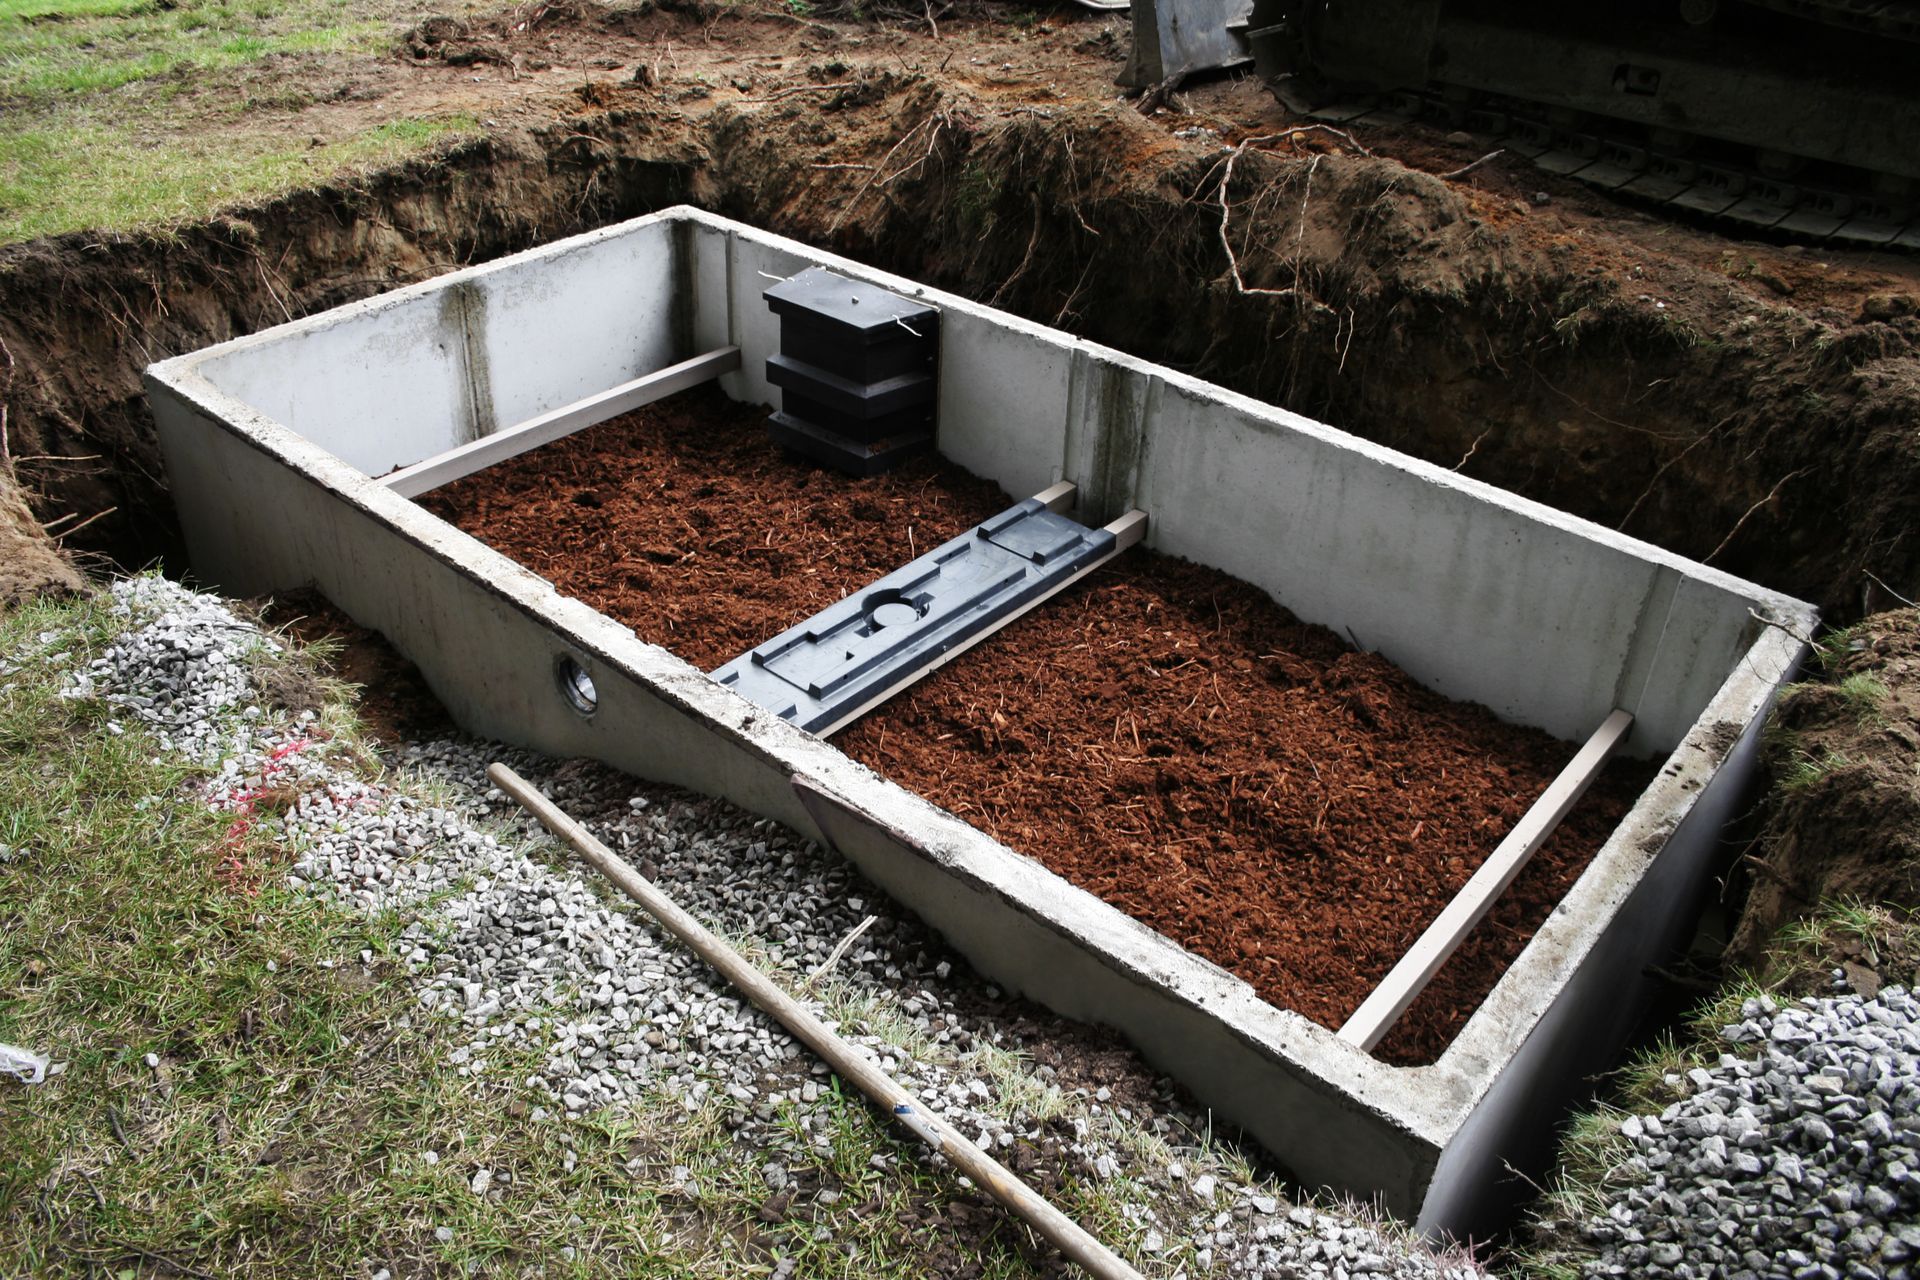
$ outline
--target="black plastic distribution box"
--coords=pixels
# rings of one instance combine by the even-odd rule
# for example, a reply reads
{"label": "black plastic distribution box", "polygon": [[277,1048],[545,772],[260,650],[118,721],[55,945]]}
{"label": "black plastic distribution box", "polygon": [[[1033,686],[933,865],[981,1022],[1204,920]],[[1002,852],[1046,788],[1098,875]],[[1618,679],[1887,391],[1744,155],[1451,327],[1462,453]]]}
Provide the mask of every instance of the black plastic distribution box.
{"label": "black plastic distribution box", "polygon": [[823,464],[864,476],[887,470],[931,446],[935,435],[939,312],[935,308],[820,268],[811,268],[767,290],[764,296],[781,322],[781,350],[767,361],[767,377],[782,390],[782,407],[770,419],[769,434],[777,444]]}

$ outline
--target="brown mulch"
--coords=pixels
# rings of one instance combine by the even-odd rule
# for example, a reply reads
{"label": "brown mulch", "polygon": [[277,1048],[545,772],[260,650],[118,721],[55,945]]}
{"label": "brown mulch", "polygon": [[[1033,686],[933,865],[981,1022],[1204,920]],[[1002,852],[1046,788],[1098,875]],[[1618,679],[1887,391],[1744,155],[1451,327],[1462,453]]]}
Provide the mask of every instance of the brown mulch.
{"label": "brown mulch", "polygon": [[[1394,963],[1573,754],[1575,747],[1425,690],[1381,656],[1358,651],[1327,629],[1301,622],[1260,590],[1212,569],[1137,549],[843,731],[836,745],[1249,982],[1270,1002],[1336,1028]],[[427,495],[424,505],[701,668],[717,666],[1008,505],[1007,494],[941,460],[920,461],[890,475],[859,481],[791,461],[765,442],[762,412],[701,391],[648,407]],[[1401,1064],[1434,1060],[1617,824],[1652,773],[1646,765],[1616,761],[1383,1043],[1380,1055]]]}

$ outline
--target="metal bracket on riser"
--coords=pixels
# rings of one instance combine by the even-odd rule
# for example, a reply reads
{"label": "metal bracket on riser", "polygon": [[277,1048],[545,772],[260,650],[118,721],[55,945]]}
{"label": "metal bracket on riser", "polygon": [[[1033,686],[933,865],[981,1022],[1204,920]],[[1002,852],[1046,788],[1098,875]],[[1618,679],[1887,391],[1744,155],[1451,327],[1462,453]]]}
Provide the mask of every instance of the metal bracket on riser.
{"label": "metal bracket on riser", "polygon": [[1091,529],[1059,513],[1072,502],[1075,486],[1061,483],[979,525],[714,671],[714,678],[767,710],[824,737],[838,730],[1139,541],[1145,530],[1145,514],[1133,510],[1103,528]]}

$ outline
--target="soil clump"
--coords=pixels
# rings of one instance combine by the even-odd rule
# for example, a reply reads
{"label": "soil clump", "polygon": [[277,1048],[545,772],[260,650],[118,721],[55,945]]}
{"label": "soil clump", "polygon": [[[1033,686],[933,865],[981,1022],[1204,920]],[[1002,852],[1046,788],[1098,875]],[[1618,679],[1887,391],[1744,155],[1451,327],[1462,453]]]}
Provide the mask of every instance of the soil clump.
{"label": "soil clump", "polygon": [[[838,735],[842,749],[1246,980],[1271,1002],[1337,1028],[1460,887],[1574,752],[1571,746],[1426,691],[1390,663],[1290,614],[1259,589],[1204,567],[1142,550],[1128,554]],[[765,441],[763,411],[703,390],[652,406],[427,494],[424,505],[686,660],[710,670],[1007,506],[1009,495],[937,458],[883,476],[857,481],[788,459]],[[1431,1062],[1459,1029],[1628,809],[1651,771],[1616,762],[1383,1043],[1382,1055],[1395,1062]]]}
{"label": "soil clump", "polygon": [[1920,609],[1906,608],[1874,615],[1824,640],[1817,653],[1825,669],[1815,679],[1789,687],[1778,703],[1765,740],[1763,762],[1770,781],[1759,858],[1745,862],[1752,888],[1730,949],[1733,959],[1759,966],[1779,927],[1823,902],[1849,899],[1911,908],[1920,901]]}
{"label": "soil clump", "polygon": [[[0,612],[45,596],[77,594],[84,586],[84,578],[32,514],[5,460],[0,458]],[[0,409],[0,423],[4,423],[4,412]]]}
{"label": "soil clump", "polygon": [[10,352],[0,343],[0,428],[0,612],[45,596],[76,594],[84,585],[83,575],[35,517],[17,479],[8,426],[17,368]]}
{"label": "soil clump", "polygon": [[377,742],[394,747],[460,732],[428,686],[418,669],[378,633],[359,625],[311,587],[255,602],[265,622],[296,637],[332,678],[357,687],[356,709],[362,725]]}

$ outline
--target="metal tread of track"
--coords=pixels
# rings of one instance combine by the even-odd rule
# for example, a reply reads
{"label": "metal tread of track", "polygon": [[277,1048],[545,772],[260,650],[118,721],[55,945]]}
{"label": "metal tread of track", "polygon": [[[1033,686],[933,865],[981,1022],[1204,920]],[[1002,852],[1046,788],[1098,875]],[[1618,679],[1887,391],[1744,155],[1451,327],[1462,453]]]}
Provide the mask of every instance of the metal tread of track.
{"label": "metal tread of track", "polygon": [[1396,127],[1415,122],[1454,124],[1534,163],[1541,171],[1575,179],[1591,186],[1759,231],[1773,231],[1804,240],[1852,246],[1920,251],[1920,209],[1896,205],[1873,196],[1766,175],[1754,169],[1679,155],[1595,130],[1569,130],[1526,115],[1508,105],[1492,103],[1464,108],[1434,95],[1401,91],[1384,99],[1335,104],[1309,112],[1311,119],[1331,124]]}

